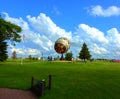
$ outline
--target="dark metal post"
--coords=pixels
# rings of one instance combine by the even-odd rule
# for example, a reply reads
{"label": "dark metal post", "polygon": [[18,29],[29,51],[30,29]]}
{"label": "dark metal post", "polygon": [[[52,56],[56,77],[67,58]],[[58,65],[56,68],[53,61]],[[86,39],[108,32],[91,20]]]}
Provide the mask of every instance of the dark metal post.
{"label": "dark metal post", "polygon": [[34,83],[34,77],[32,77],[31,82],[31,89],[33,89]]}
{"label": "dark metal post", "polygon": [[49,84],[48,89],[51,90],[52,82],[52,75],[49,75]]}
{"label": "dark metal post", "polygon": [[40,90],[40,94],[39,92],[40,96],[42,96],[44,92],[44,82],[41,82],[41,89],[38,90]]}
{"label": "dark metal post", "polygon": [[60,60],[63,60],[64,59],[63,54],[62,52]]}

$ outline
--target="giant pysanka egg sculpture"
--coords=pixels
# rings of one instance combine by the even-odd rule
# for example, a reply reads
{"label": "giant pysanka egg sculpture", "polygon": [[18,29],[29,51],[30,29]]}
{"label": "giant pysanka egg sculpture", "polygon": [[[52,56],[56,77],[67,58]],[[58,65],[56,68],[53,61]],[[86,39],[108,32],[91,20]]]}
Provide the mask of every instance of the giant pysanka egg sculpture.
{"label": "giant pysanka egg sculpture", "polygon": [[54,48],[57,53],[62,54],[66,52],[67,52],[70,47],[70,43],[68,39],[64,37],[62,37],[58,39],[57,40],[55,43]]}

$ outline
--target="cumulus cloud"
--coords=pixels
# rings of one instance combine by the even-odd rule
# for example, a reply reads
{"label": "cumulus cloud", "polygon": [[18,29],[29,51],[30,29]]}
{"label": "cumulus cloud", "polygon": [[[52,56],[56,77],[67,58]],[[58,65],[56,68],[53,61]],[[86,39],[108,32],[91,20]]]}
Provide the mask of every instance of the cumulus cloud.
{"label": "cumulus cloud", "polygon": [[120,7],[115,6],[111,6],[105,9],[101,6],[99,5],[95,6],[93,6],[89,8],[88,7],[88,11],[91,15],[98,16],[108,17],[113,16],[119,16],[120,14]]}
{"label": "cumulus cloud", "polygon": [[60,36],[66,37],[70,39],[71,39],[71,34],[72,36],[71,32],[68,32],[58,26],[47,16],[43,13],[39,13],[41,14],[37,17],[32,17],[29,15],[27,16],[28,20],[35,30],[41,34],[42,35],[46,35],[47,37],[57,39],[57,37],[62,37]]}
{"label": "cumulus cloud", "polygon": [[78,27],[78,28],[77,32],[82,34],[80,34],[80,35],[83,40],[83,37],[86,41],[89,40],[87,41],[91,40],[95,42],[104,43],[108,43],[108,40],[105,38],[104,33],[97,29],[93,27],[91,27],[85,24],[80,24]]}
{"label": "cumulus cloud", "polygon": [[116,28],[113,28],[107,31],[108,36],[107,34],[107,39],[108,39],[110,43],[116,46],[120,47],[120,34]]}
{"label": "cumulus cloud", "polygon": [[14,18],[10,17],[7,13],[3,13],[5,14],[5,20],[7,20],[21,26],[23,31],[22,32],[21,34],[23,35],[23,34],[25,35],[25,39],[24,42],[19,43],[14,47],[13,45],[11,48],[9,47],[10,52],[12,52],[14,49],[20,55],[27,55],[25,56],[31,55],[35,55],[40,56],[42,53],[47,56],[50,55],[55,55],[57,54],[54,49],[54,42],[60,37],[66,37],[70,40],[71,46],[69,51],[71,51],[73,52],[75,56],[77,56],[81,49],[83,43],[85,42],[88,46],[89,50],[94,58],[103,56],[106,58],[113,58],[115,55],[118,59],[120,52],[120,35],[119,31],[115,28],[110,29],[106,31],[106,34],[94,27],[90,26],[86,24],[79,24],[76,30],[77,31],[70,32],[72,31],[67,31],[64,29],[56,25],[46,14],[42,13],[36,17],[34,15],[33,17],[29,15],[27,17],[27,21],[26,21],[21,18]]}
{"label": "cumulus cloud", "polygon": [[104,47],[100,47],[96,44],[95,43],[91,45],[91,52],[96,55],[103,55],[107,53],[108,52]]}
{"label": "cumulus cloud", "polygon": [[17,55],[22,57],[23,55],[27,55],[27,56],[31,55],[35,56],[33,55],[39,55],[40,53],[41,52],[37,49],[28,48],[23,50],[23,48],[13,48],[9,51],[11,51],[11,53],[15,51],[16,51]]}

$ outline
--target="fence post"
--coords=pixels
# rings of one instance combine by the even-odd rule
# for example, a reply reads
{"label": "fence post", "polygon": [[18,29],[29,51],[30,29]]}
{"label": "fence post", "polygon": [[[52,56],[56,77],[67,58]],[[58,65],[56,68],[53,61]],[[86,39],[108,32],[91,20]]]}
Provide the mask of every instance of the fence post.
{"label": "fence post", "polygon": [[31,82],[31,89],[33,89],[34,85],[34,77],[32,77]]}
{"label": "fence post", "polygon": [[48,89],[51,90],[52,82],[52,75],[49,75],[49,84]]}
{"label": "fence post", "polygon": [[44,91],[44,82],[40,82],[42,83],[41,86],[41,97],[43,95]]}

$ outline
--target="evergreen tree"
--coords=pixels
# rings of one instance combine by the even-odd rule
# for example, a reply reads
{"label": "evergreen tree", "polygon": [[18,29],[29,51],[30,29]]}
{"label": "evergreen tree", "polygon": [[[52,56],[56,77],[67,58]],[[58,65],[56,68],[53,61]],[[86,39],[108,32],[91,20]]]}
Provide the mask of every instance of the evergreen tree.
{"label": "evergreen tree", "polygon": [[13,42],[19,42],[22,40],[20,39],[21,37],[18,33],[22,31],[20,26],[18,26],[12,23],[6,21],[2,18],[0,18],[0,61],[5,61],[7,58],[8,57],[7,52],[7,44],[6,40],[11,40]]}
{"label": "evergreen tree", "polygon": [[90,53],[87,47],[86,43],[84,43],[81,50],[79,54],[79,58],[84,60],[84,62],[86,58],[88,61],[91,57]]}

